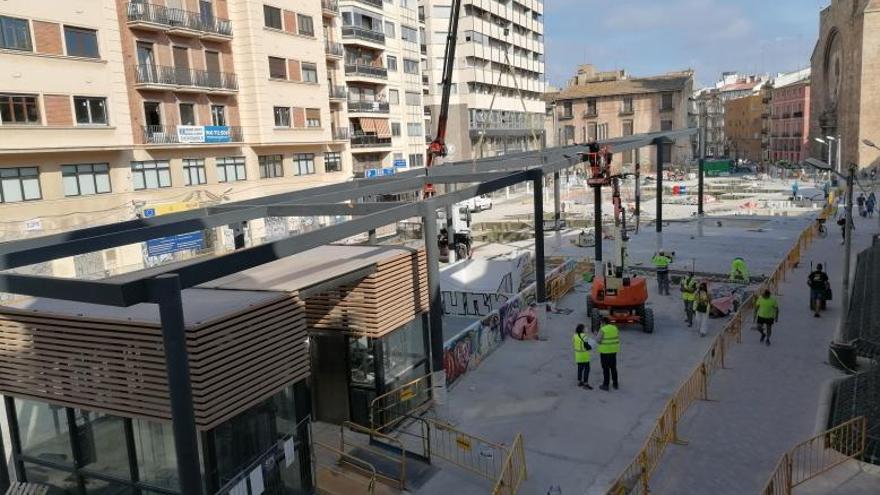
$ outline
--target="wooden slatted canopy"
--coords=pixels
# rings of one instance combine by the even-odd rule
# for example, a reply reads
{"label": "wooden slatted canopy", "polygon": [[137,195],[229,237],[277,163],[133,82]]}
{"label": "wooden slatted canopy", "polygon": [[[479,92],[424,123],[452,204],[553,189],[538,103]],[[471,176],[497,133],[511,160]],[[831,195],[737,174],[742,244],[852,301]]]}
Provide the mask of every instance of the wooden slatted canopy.
{"label": "wooden slatted canopy", "polygon": [[[0,308],[0,393],[123,416],[168,421],[171,417],[168,381],[158,307],[149,303],[124,308],[31,297]],[[199,430],[208,430],[273,395],[283,388],[308,376],[309,365],[306,341],[305,308],[296,293],[187,289],[182,292],[195,416]]]}

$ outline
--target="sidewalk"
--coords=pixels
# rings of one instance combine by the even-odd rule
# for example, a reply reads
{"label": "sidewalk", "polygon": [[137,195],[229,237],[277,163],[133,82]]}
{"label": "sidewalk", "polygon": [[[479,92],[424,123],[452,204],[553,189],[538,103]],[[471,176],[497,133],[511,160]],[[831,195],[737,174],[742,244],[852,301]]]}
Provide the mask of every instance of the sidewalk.
{"label": "sidewalk", "polygon": [[[826,426],[817,422],[818,406],[824,385],[843,374],[827,365],[828,346],[840,317],[840,286],[843,266],[839,229],[833,224],[826,239],[819,239],[802,255],[801,266],[789,274],[779,288],[780,322],[773,329],[773,345],[769,347],[759,343],[759,333],[744,329],[743,343],[732,348],[726,363],[728,368],[713,375],[709,391],[710,401],[694,405],[679,425],[679,436],[690,443],[685,446],[669,445],[651,482],[652,493],[661,494],[699,493],[728,494],[759,493],[783,453]],[[805,284],[811,262],[826,264],[836,297],[820,320],[808,311],[809,288]],[[877,220],[856,219],[856,230],[853,239],[853,265],[857,253],[869,245],[871,234],[877,231]]]}

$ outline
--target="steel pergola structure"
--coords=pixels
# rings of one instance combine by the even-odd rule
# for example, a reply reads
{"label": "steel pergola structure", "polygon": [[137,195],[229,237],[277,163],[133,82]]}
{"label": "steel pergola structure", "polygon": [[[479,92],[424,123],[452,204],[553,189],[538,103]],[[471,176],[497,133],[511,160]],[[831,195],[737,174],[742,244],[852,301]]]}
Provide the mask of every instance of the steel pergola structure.
{"label": "steel pergola structure", "polygon": [[[533,187],[537,303],[545,302],[544,226],[543,183],[545,175],[554,175],[554,219],[560,219],[559,172],[583,163],[580,154],[588,152],[587,145],[573,145],[469,161],[454,162],[430,168],[409,170],[387,178],[363,179],[192,210],[0,244],[0,270],[6,270],[188,232],[272,217],[347,215],[352,219],[324,228],[227,253],[158,266],[100,280],[82,280],[0,271],[0,288],[0,292],[122,307],[146,303],[159,304],[164,341],[175,444],[182,493],[198,495],[202,494],[196,431],[186,343],[181,291],[197,285],[391,224],[408,218],[421,217],[428,266],[430,341],[432,371],[443,371],[442,309],[439,285],[439,249],[437,245],[437,211],[479,195],[491,193],[522,182],[532,181]],[[662,169],[662,149],[674,140],[697,133],[693,128],[629,136],[601,142],[615,153],[656,145],[658,169]],[[366,198],[382,194],[395,194],[422,190],[426,183],[454,185],[460,189],[414,202],[361,202]],[[661,228],[662,173],[658,173],[657,228]]]}

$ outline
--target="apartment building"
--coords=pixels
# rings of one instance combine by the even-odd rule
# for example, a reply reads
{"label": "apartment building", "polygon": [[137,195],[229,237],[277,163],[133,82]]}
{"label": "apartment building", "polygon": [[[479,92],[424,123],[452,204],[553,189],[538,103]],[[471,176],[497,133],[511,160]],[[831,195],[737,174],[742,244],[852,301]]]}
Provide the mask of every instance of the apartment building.
{"label": "apartment building", "polygon": [[764,97],[761,93],[731,100],[725,104],[725,135],[727,140],[730,158],[759,162],[763,160],[762,134],[765,109]]}
{"label": "apartment building", "polygon": [[[458,160],[538,149],[543,141],[544,87],[544,29],[542,0],[471,0],[463,4],[459,22],[456,67],[453,74],[446,143],[449,149],[447,160]],[[425,16],[428,56],[427,72],[431,90],[426,109],[435,119],[428,134],[436,134],[436,119],[441,101],[444,58],[451,9],[450,0],[421,0]]]}
{"label": "apartment building", "polygon": [[[0,13],[0,73],[7,75],[0,83],[0,216],[3,220],[0,241],[61,232],[77,227],[122,221],[303,188],[324,183],[348,180],[352,175],[341,79],[333,79],[341,64],[342,47],[329,40],[339,39],[339,8],[330,0],[252,2],[244,0],[83,0],[75,2],[9,0]],[[128,270],[205,251],[232,247],[232,229],[221,228],[150,245],[133,245],[30,268],[34,271],[65,276],[89,277]],[[251,222],[245,236],[254,244],[307,226],[281,221]]]}
{"label": "apartment building", "polygon": [[707,131],[706,148],[708,157],[721,157],[728,156],[731,150],[729,137],[725,133],[725,107],[728,101],[760,93],[770,77],[763,75],[745,75],[734,72],[725,72],[713,87],[704,88],[694,93],[694,113],[696,114],[697,126],[701,128],[705,127]]}
{"label": "apartment building", "polygon": [[335,81],[344,79],[346,84],[348,125],[350,134],[353,173],[357,178],[392,174],[396,169],[424,166],[426,148],[422,96],[420,21],[415,0],[402,0],[398,2],[378,0],[341,0],[339,8],[341,15],[341,40],[344,50],[344,64],[336,68],[333,77]]}
{"label": "apartment building", "polygon": [[792,164],[800,164],[809,157],[810,144],[809,139],[811,83],[810,78],[811,70],[808,68],[801,71],[781,75],[776,79],[772,94],[770,138],[770,154],[769,159],[774,163],[782,161]]}
{"label": "apartment building", "polygon": [[[689,98],[693,90],[693,72],[689,70],[657,76],[635,78],[620,70],[601,72],[591,65],[582,65],[567,86],[554,96],[554,101],[557,144],[563,145],[588,142],[650,132],[691,127]],[[657,161],[653,146],[617,154],[613,157],[614,163],[628,167],[640,162],[643,171],[653,169]],[[687,165],[693,158],[693,149],[689,136],[676,141],[664,157],[664,163]]]}

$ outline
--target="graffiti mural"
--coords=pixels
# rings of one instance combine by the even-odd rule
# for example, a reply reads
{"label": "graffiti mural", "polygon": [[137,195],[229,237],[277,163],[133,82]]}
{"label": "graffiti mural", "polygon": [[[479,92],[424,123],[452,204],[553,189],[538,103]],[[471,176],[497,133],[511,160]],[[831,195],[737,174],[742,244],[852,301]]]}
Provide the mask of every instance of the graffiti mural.
{"label": "graffiti mural", "polygon": [[443,314],[461,316],[472,316],[477,317],[486,316],[496,310],[508,300],[508,296],[500,293],[479,293],[455,291],[442,291],[441,296],[443,308]]}

